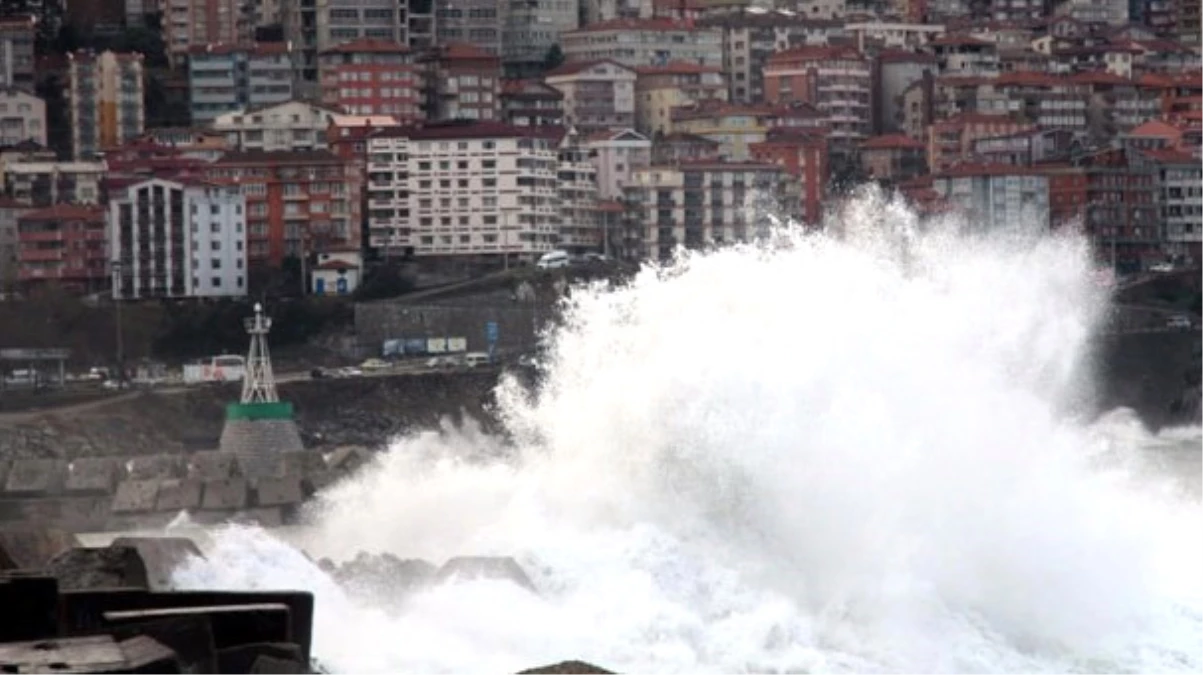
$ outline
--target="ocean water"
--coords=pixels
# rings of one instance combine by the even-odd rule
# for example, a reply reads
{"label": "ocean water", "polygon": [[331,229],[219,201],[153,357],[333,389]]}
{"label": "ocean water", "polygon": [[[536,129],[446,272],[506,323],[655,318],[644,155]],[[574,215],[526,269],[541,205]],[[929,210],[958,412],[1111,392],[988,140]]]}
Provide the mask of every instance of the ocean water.
{"label": "ocean water", "polygon": [[[1090,395],[1088,340],[1108,309],[1083,240],[1016,229],[984,234],[954,219],[922,226],[904,207],[869,193],[849,205],[822,235],[779,229],[768,243],[687,256],[672,265],[645,269],[628,287],[575,289],[560,327],[548,334],[543,388],[533,392],[507,381],[498,396],[508,438],[488,437],[475,428],[442,428],[399,439],[357,478],[331,488],[314,506],[305,527],[274,531],[232,526],[206,532],[207,558],[178,569],[175,582],[183,588],[296,588],[316,593],[315,656],[333,672],[507,672],[575,657],[624,672],[1195,672],[1203,670],[1203,512],[1199,491],[1200,428],[1148,433],[1127,410],[1092,419],[1082,415]],[[343,589],[318,568],[312,558],[351,559],[359,550],[441,562],[455,555],[513,555],[540,592],[495,580],[455,581],[397,599],[385,589]]]}

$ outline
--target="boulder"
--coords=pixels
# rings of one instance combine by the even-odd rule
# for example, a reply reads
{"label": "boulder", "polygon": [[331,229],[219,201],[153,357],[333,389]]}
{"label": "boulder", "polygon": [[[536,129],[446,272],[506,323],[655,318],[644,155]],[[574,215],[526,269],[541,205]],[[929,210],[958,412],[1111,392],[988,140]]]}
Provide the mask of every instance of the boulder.
{"label": "boulder", "polygon": [[49,496],[61,491],[65,476],[65,464],[59,460],[45,459],[22,459],[13,462],[4,485],[3,496],[16,497]]}
{"label": "boulder", "polygon": [[439,583],[461,579],[497,579],[508,580],[532,592],[538,592],[522,569],[512,557],[463,556],[450,559],[440,568],[435,576],[435,581]]}
{"label": "boulder", "polygon": [[346,562],[333,571],[333,577],[349,589],[364,591],[375,594],[382,593],[403,595],[407,593],[427,586],[434,580],[438,570],[433,564],[421,559],[402,559],[389,553],[375,554],[361,552],[352,560]]}
{"label": "boulder", "polygon": [[71,461],[68,467],[66,481],[64,489],[68,494],[77,495],[111,495],[116,487],[118,471],[118,460],[110,457],[84,457]]}
{"label": "boulder", "polygon": [[169,479],[161,481],[155,507],[156,511],[170,511],[174,512],[194,510],[200,508],[203,489],[203,485],[199,480],[186,479],[182,480]]}
{"label": "boulder", "polygon": [[189,460],[187,466],[188,478],[199,481],[206,482],[228,479],[233,476],[236,459],[233,454],[219,451],[201,451],[193,454]]}
{"label": "boulder", "polygon": [[205,483],[201,509],[208,510],[238,510],[246,507],[248,499],[248,489],[247,482],[240,478],[228,478],[209,481]]}
{"label": "boulder", "polygon": [[182,477],[182,458],[177,455],[152,455],[131,458],[126,465],[127,477],[132,480],[154,480],[177,479]]}

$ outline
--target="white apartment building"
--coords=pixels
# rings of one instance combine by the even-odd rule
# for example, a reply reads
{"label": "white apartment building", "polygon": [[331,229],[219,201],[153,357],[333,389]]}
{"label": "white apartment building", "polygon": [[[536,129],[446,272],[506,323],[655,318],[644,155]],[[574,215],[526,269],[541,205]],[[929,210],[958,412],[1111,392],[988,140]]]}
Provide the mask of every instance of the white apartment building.
{"label": "white apartment building", "polygon": [[561,208],[558,179],[560,136],[536,129],[518,127],[496,122],[450,122],[429,124],[423,127],[384,130],[367,140],[367,199],[370,247],[387,251],[410,252],[418,256],[489,256],[508,255],[531,259],[557,247],[560,238]]}
{"label": "white apartment building", "polygon": [[764,234],[769,222],[761,212],[762,208],[784,208],[786,212],[793,212],[788,205],[790,179],[782,167],[772,164],[700,161],[683,163],[677,166],[653,166],[635,170],[631,184],[624,188],[625,200],[631,205],[642,228],[642,256],[667,261],[679,245],[691,249],[752,240]]}
{"label": "white apartment building", "polygon": [[0,91],[0,145],[13,146],[25,141],[33,141],[44,147],[47,143],[47,133],[46,110],[44,100],[25,91],[11,87],[2,87]]}
{"label": "white apartment building", "polygon": [[1166,242],[1168,252],[1176,256],[1189,256],[1199,263],[1199,250],[1203,240],[1203,169],[1195,156],[1173,150],[1156,150],[1147,152],[1157,161],[1158,168],[1157,179],[1160,190],[1160,202],[1161,218],[1164,229],[1163,236]]}
{"label": "white apartment building", "polygon": [[115,299],[164,298],[238,297],[245,295],[247,286],[246,217],[245,199],[237,187],[203,183],[188,184],[160,179],[149,179],[129,186],[109,200],[109,223],[110,251],[121,264],[113,291]]}
{"label": "white apartment building", "polygon": [[68,54],[69,94],[68,98],[74,158],[88,161],[105,150],[119,146],[143,133],[145,123],[143,55],[135,53],[121,55],[108,50],[99,54],[82,50]]}
{"label": "white apartment building", "polygon": [[499,0],[495,5],[499,7],[502,17],[502,37],[501,44],[503,65],[508,73],[514,76],[534,75],[541,71],[544,60],[549,49],[560,41],[561,35],[578,27],[579,23],[578,3],[573,0]]}
{"label": "white apartment building", "polygon": [[574,31],[564,32],[560,44],[567,62],[611,60],[628,67],[663,65],[677,60],[705,66],[723,67],[722,30],[696,27],[692,23],[663,18],[645,19],[617,19],[589,25]]}
{"label": "white apartment building", "polygon": [[560,220],[558,248],[574,253],[582,253],[600,250],[602,245],[597,208],[598,200],[598,188],[596,168],[590,160],[588,149],[581,144],[579,135],[573,133],[566,135],[559,144],[557,175],[558,198],[560,206]]}
{"label": "white apartment building", "polygon": [[266,151],[300,151],[328,149],[326,133],[332,121],[341,115],[334,110],[321,106],[299,101],[290,101],[257,109],[249,109],[220,115],[213,121],[213,128],[224,134],[230,148],[245,151],[257,150]]}
{"label": "white apartment building", "polygon": [[987,229],[1022,224],[1048,230],[1050,225],[1048,177],[1026,168],[997,165],[969,166],[954,167],[934,176],[933,188],[942,197],[965,213],[971,226]]}
{"label": "white apartment building", "polygon": [[3,177],[5,192],[19,202],[38,207],[48,207],[60,203],[83,204],[98,204],[101,196],[101,183],[107,171],[107,164],[102,161],[44,161],[35,159],[4,162],[3,167]]}
{"label": "white apartment building", "polygon": [[243,46],[214,44],[192,46],[189,52],[188,71],[191,121],[196,125],[210,123],[222,114],[283,103],[294,98],[292,78],[292,54],[289,45],[277,42]]}
{"label": "white apartment building", "polygon": [[615,131],[598,132],[590,136],[584,143],[595,167],[599,198],[603,200],[616,200],[622,197],[624,187],[630,183],[634,170],[650,166],[652,142],[649,138],[632,129],[623,129]]}

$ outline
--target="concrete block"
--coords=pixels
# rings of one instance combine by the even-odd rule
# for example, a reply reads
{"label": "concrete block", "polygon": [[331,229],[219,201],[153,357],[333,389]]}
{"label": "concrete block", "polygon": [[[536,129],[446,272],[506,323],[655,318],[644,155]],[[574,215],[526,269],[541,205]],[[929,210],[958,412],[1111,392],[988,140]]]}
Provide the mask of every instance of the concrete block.
{"label": "concrete block", "polygon": [[229,509],[238,510],[246,507],[248,500],[248,489],[247,482],[240,478],[229,478],[229,479],[209,481],[205,483],[201,508],[205,510],[225,510]]}
{"label": "concrete block", "polygon": [[149,512],[155,509],[160,484],[160,480],[126,480],[119,484],[115,495],[113,499],[111,509],[114,514],[136,513]]}
{"label": "concrete block", "polygon": [[232,516],[231,520],[241,523],[254,524],[266,528],[281,527],[284,523],[284,516],[282,508],[278,507],[259,508],[247,509],[239,512]]}
{"label": "concrete block", "polygon": [[180,667],[172,651],[148,637],[138,637],[119,643],[106,634],[86,637],[61,638],[0,644],[0,663],[4,664],[5,672],[22,673],[47,673],[51,672],[70,673],[180,673]]}
{"label": "concrete block", "polygon": [[152,455],[130,458],[126,464],[127,478],[131,480],[162,480],[182,477],[182,458],[178,455]]}
{"label": "concrete block", "polygon": [[11,467],[12,461],[8,459],[0,458],[0,486],[6,485],[7,477]]}
{"label": "concrete block", "polygon": [[198,525],[219,525],[227,523],[235,519],[237,512],[233,510],[225,509],[220,510],[202,510],[189,514],[191,521]]}
{"label": "concrete block", "polygon": [[5,496],[12,497],[45,496],[54,495],[61,491],[64,480],[65,466],[61,461],[46,459],[26,459],[14,461],[9,471],[5,485]]}
{"label": "concrete block", "polygon": [[17,501],[21,514],[21,521],[31,523],[59,523],[62,514],[60,500],[53,498],[30,497]]}
{"label": "concrete block", "polygon": [[45,572],[56,577],[61,590],[91,590],[121,588],[129,588],[150,590],[146,565],[136,549],[131,547],[111,547],[101,548],[74,548],[60,553],[46,565]]}
{"label": "concrete block", "polygon": [[310,497],[336,482],[341,476],[331,471],[324,471],[311,474],[305,477],[302,483],[306,498]]}
{"label": "concrete block", "polygon": [[66,499],[60,500],[61,506],[60,518],[63,526],[73,531],[91,531],[103,528],[109,517],[112,497],[106,496],[102,497],[89,497]]}
{"label": "concrete block", "polygon": [[514,559],[510,557],[465,556],[450,559],[438,570],[435,581],[444,582],[454,579],[479,579],[483,578],[508,580],[532,592],[536,592],[534,585]]}
{"label": "concrete block", "polygon": [[326,458],[327,468],[331,471],[343,475],[355,472],[370,460],[370,455],[366,448],[359,446],[339,446]]}
{"label": "concrete block", "polygon": [[284,453],[286,475],[303,477],[326,470],[326,459],[320,451],[312,450],[301,450],[299,451],[288,451]]}
{"label": "concrete block", "polygon": [[82,458],[71,461],[68,468],[64,491],[70,494],[112,495],[116,488],[119,465],[118,459],[108,457],[94,457],[92,458]]}
{"label": "concrete block", "polygon": [[40,569],[58,554],[77,545],[77,539],[66,531],[54,529],[29,529],[0,530],[0,570],[25,569],[29,570]]}
{"label": "concrete block", "polygon": [[234,474],[236,459],[233,454],[219,451],[204,451],[193,453],[187,463],[187,474],[189,479],[205,482],[231,478]]}
{"label": "concrete block", "polygon": [[155,510],[176,512],[186,510],[190,511],[200,508],[204,483],[200,481],[191,479],[179,480],[172,480],[161,481]]}
{"label": "concrete block", "polygon": [[256,504],[261,507],[270,506],[282,506],[299,504],[304,499],[302,484],[299,476],[279,479],[260,479],[256,485]]}
{"label": "concrete block", "polygon": [[175,568],[191,558],[204,558],[203,554],[193,541],[184,537],[119,537],[111,542],[110,546],[116,548],[131,548],[137,551],[145,566],[148,588],[153,591],[164,591],[172,589],[171,578]]}

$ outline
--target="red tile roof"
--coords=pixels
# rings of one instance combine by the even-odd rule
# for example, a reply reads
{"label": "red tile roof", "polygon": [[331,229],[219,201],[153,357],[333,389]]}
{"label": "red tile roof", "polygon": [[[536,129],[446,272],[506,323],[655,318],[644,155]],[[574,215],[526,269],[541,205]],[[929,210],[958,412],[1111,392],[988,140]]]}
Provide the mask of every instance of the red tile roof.
{"label": "red tile roof", "polygon": [[1176,138],[1183,133],[1180,129],[1170,124],[1160,120],[1150,120],[1130,130],[1127,135],[1131,137],[1150,138]]}
{"label": "red tile roof", "polygon": [[577,61],[564,63],[551,71],[545,73],[544,78],[560,76],[565,76],[577,74],[601,64],[608,64],[627,71],[633,71],[633,69],[610,59],[601,59],[599,60]]}
{"label": "red tile roof", "polygon": [[771,54],[767,61],[767,65],[798,60],[860,59],[864,57],[852,46],[803,46]]}
{"label": "red tile roof", "polygon": [[938,36],[929,41],[929,46],[972,46],[991,47],[996,46],[995,43],[985,40],[962,34],[947,34]]}

